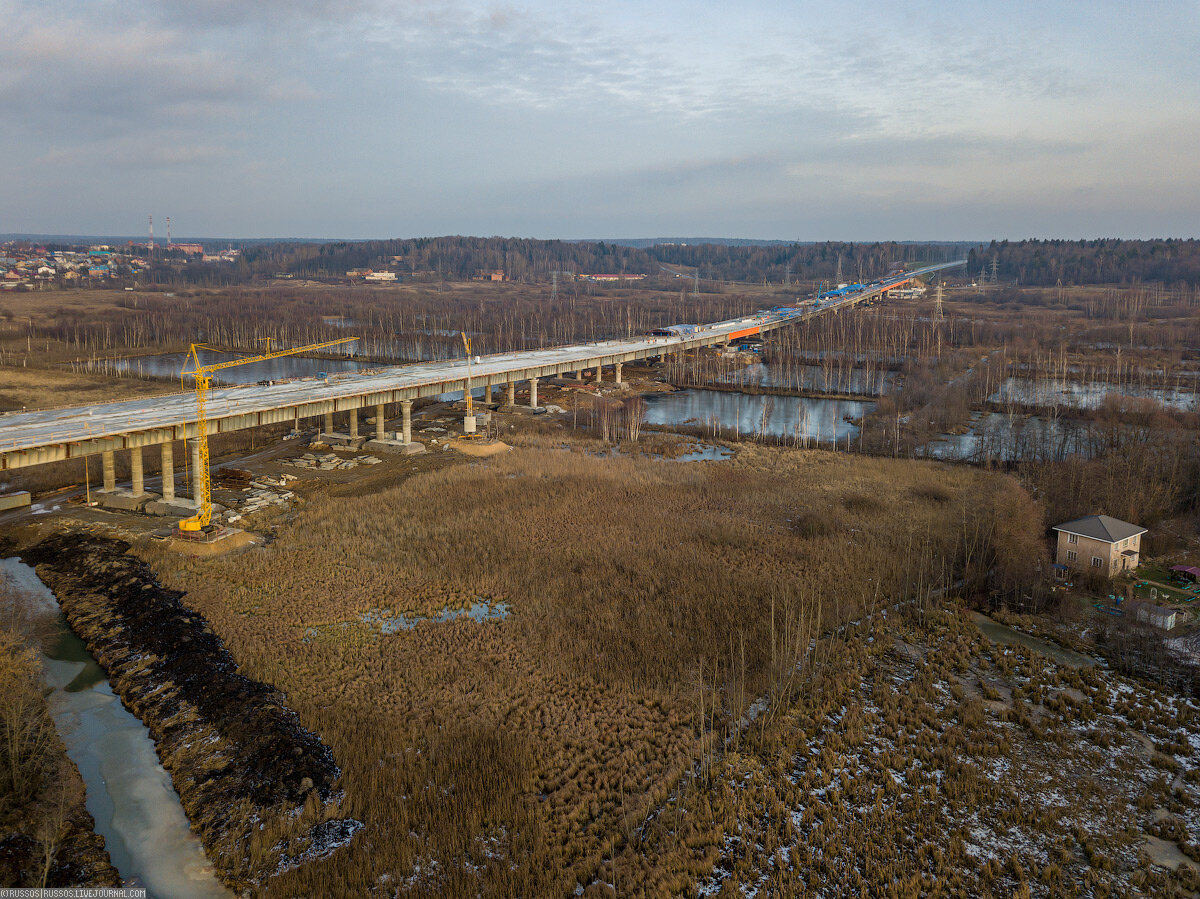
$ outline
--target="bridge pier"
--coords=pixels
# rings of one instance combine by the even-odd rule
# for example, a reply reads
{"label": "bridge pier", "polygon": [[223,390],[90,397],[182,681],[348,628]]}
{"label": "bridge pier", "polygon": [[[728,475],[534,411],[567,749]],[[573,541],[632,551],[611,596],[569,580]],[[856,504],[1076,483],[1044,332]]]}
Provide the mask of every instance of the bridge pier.
{"label": "bridge pier", "polygon": [[359,428],[358,413],[357,409],[351,409],[348,413],[348,433],[351,439],[356,439],[359,435]]}
{"label": "bridge pier", "polygon": [[529,400],[529,407],[532,409],[538,409],[538,403],[537,390],[539,378],[529,378],[529,391],[530,395]]}
{"label": "bridge pier", "polygon": [[173,441],[166,441],[160,445],[162,482],[161,497],[152,499],[144,505],[143,510],[146,514],[152,515],[189,517],[196,512],[196,503],[177,499],[173,454]]}
{"label": "bridge pier", "polygon": [[619,362],[614,365],[614,383],[618,385],[623,385],[622,372],[623,364]]}
{"label": "bridge pier", "polygon": [[140,496],[145,493],[144,482],[144,459],[142,447],[141,446],[130,449],[131,481],[131,493],[135,496]]}
{"label": "bridge pier", "polygon": [[116,490],[115,477],[115,451],[104,451],[102,454],[102,463],[103,491],[110,493]]}
{"label": "bridge pier", "polygon": [[333,416],[333,412],[326,412],[324,415],[324,426],[321,431],[325,435],[332,434],[334,429]]}
{"label": "bridge pier", "polygon": [[100,505],[106,508],[124,511],[141,511],[146,503],[154,497],[146,493],[144,483],[144,460],[142,446],[130,447],[131,490],[117,489],[115,483],[115,453],[104,452],[104,465],[105,487],[99,498]]}
{"label": "bridge pier", "polygon": [[598,385],[603,382],[603,377],[602,366],[598,359],[595,368],[595,374],[594,383]]}
{"label": "bridge pier", "polygon": [[516,384],[512,381],[508,381],[506,387],[507,387],[506,406],[513,407],[516,405]]}
{"label": "bridge pier", "polygon": [[377,413],[376,436],[365,444],[365,448],[373,451],[408,455],[426,452],[424,444],[412,440],[412,400],[402,400],[400,404],[401,416],[401,430],[393,435],[395,439],[389,439],[384,429],[383,404],[377,404]]}
{"label": "bridge pier", "polygon": [[401,439],[403,443],[408,444],[412,442],[412,419],[411,417],[413,400],[403,400],[401,403],[402,422]]}
{"label": "bridge pier", "polygon": [[161,466],[162,480],[161,495],[164,503],[169,503],[175,501],[175,485],[173,461],[173,443],[169,441],[161,444]]}

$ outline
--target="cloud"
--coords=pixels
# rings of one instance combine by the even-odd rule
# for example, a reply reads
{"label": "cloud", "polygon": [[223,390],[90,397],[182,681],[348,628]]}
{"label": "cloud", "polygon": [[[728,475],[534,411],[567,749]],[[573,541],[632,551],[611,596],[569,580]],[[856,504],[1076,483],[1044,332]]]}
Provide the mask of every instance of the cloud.
{"label": "cloud", "polygon": [[312,96],[308,86],[273,68],[269,60],[247,57],[234,42],[197,41],[189,31],[147,16],[125,22],[111,4],[101,4],[97,11],[59,5],[52,15],[37,6],[18,8],[7,23],[12,49],[0,63],[0,108],[8,120],[43,136],[62,141],[64,135],[82,134],[84,139],[110,135],[134,128],[150,133],[166,125],[203,127],[214,120],[238,118],[260,105],[285,98]]}

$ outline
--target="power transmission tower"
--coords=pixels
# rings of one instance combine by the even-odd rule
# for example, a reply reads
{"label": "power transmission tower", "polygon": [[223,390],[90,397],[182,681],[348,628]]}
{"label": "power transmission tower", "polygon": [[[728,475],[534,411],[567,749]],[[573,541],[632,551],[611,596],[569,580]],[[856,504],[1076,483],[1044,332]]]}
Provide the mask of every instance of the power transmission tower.
{"label": "power transmission tower", "polygon": [[786,267],[785,274],[785,287],[790,285],[790,279],[791,267],[792,269],[791,263],[788,263]]}
{"label": "power transmission tower", "polygon": [[994,256],[992,262],[991,282],[994,284],[998,282],[998,256]]}
{"label": "power transmission tower", "polygon": [[936,286],[935,301],[934,321],[939,323],[944,320],[943,309],[943,284],[939,278]]}

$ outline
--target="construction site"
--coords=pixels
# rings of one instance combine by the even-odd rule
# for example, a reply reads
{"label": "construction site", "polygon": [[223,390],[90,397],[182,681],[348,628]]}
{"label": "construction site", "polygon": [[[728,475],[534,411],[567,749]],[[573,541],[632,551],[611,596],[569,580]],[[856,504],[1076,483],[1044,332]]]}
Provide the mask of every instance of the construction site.
{"label": "construction site", "polygon": [[[507,325],[436,328],[437,358],[403,364],[383,358],[365,315],[286,287],[323,324],[270,339],[248,327],[235,343],[127,344],[103,359],[73,355],[54,314],[0,339],[2,468],[0,609],[14,621],[12,683],[39,683],[17,648],[38,646],[49,699],[30,686],[29,708],[56,734],[29,770],[31,803],[8,817],[10,832],[34,835],[0,853],[5,882],[29,882],[50,850],[49,883],[146,884],[154,895],[588,895],[838,894],[891,879],[899,896],[947,889],[975,895],[1189,895],[1196,887],[1194,832],[1200,726],[1179,666],[1148,683],[1128,674],[1041,592],[1047,509],[1003,466],[896,457],[921,419],[906,406],[924,375],[904,358],[934,350],[944,381],[973,385],[993,347],[968,343],[1014,312],[937,268],[802,294],[776,287],[709,295],[709,322],[682,322],[671,283],[604,286],[574,316],[610,315],[610,330],[525,350],[502,344]],[[79,297],[81,316],[169,324],[157,301]],[[483,281],[465,287],[464,310],[503,296],[503,307],[543,289]],[[426,302],[416,288],[370,287],[381,310]],[[44,825],[60,802],[67,811],[54,840]]]}

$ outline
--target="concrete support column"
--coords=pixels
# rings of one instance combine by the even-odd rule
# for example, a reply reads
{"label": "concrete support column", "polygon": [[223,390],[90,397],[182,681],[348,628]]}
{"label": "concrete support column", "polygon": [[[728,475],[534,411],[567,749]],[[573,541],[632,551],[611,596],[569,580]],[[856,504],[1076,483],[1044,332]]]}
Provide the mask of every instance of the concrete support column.
{"label": "concrete support column", "polygon": [[141,446],[130,449],[131,481],[131,491],[133,495],[139,496],[145,493],[144,482],[144,461],[143,450]]}
{"label": "concrete support column", "polygon": [[169,441],[161,444],[162,498],[164,502],[172,502],[175,498],[175,486],[173,460],[173,443]]}
{"label": "concrete support column", "polygon": [[199,505],[203,491],[204,475],[202,468],[200,445],[199,440],[193,439],[188,442],[191,457],[192,477],[192,500]]}
{"label": "concrete support column", "polygon": [[333,412],[326,412],[324,415],[324,424],[323,433],[329,434],[333,432],[334,425],[333,424]]}
{"label": "concrete support column", "polygon": [[103,490],[107,492],[111,492],[115,490],[115,451],[103,451],[102,456]]}
{"label": "concrete support column", "polygon": [[400,402],[402,417],[402,442],[407,444],[412,442],[412,426],[411,413],[413,404],[412,400],[404,400]]}
{"label": "concrete support column", "polygon": [[529,390],[530,394],[529,403],[531,409],[536,409],[538,405],[537,390],[539,378],[529,378]]}
{"label": "concrete support column", "polygon": [[614,367],[615,372],[614,383],[619,385],[623,383],[622,378],[622,373],[623,363],[616,363]]}
{"label": "concrete support column", "polygon": [[602,365],[598,359],[595,368],[595,378],[594,380],[596,384],[600,384],[603,380],[602,373]]}
{"label": "concrete support column", "polygon": [[516,405],[516,386],[515,382],[509,381],[507,384],[507,392],[506,405],[511,407]]}
{"label": "concrete support column", "polygon": [[385,408],[383,403],[377,403],[375,407],[375,416],[376,420],[375,435],[375,439],[380,440],[385,440]]}
{"label": "concrete support column", "polygon": [[348,416],[348,433],[351,438],[356,438],[359,436],[358,431],[359,417],[357,408],[349,410]]}
{"label": "concrete support column", "polygon": [[483,403],[486,405],[491,405],[493,393],[491,382],[484,384],[483,393]]}

